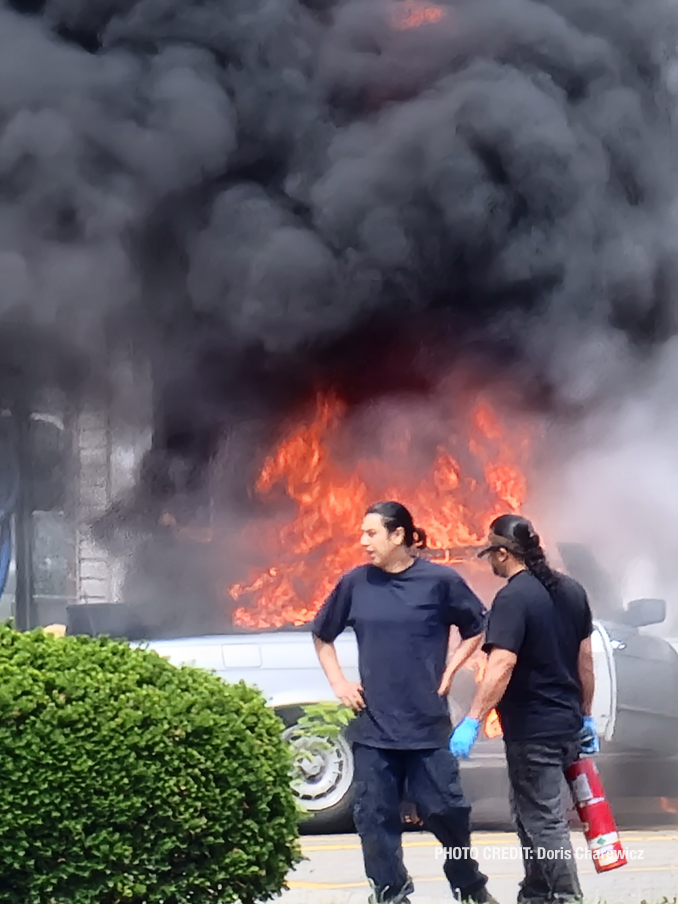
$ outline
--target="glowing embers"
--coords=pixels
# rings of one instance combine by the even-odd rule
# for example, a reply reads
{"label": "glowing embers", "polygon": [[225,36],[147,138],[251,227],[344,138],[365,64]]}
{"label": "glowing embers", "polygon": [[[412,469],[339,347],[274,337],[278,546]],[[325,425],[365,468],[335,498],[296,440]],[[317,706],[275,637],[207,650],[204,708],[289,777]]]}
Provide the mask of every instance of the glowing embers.
{"label": "glowing embers", "polygon": [[434,3],[425,2],[425,0],[396,0],[390,18],[391,27],[395,30],[402,31],[427,25],[435,24],[442,21],[447,16],[447,9]]}
{"label": "glowing embers", "polygon": [[504,427],[487,399],[468,407],[446,404],[401,406],[380,417],[378,408],[352,416],[339,398],[329,393],[317,396],[314,411],[288,425],[279,444],[265,460],[254,488],[266,516],[251,520],[241,538],[251,555],[249,568],[243,566],[243,579],[227,589],[238,604],[233,616],[237,626],[272,627],[303,624],[312,618],[342,573],[366,561],[358,543],[360,526],[366,507],[380,499],[398,499],[411,509],[417,522],[427,531],[434,558],[454,563],[468,559],[485,537],[490,521],[500,513],[520,510],[526,491],[524,474],[530,439],[523,429]]}
{"label": "glowing embers", "polygon": [[496,710],[492,709],[487,715],[484,722],[483,730],[487,738],[497,738],[502,737],[503,732],[499,716]]}

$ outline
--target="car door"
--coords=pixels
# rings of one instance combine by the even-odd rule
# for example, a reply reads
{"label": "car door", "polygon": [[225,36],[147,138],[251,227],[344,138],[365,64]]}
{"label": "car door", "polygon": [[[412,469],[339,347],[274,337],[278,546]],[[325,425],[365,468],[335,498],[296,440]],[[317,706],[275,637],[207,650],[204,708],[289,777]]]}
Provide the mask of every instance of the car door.
{"label": "car door", "polygon": [[617,703],[613,739],[615,745],[630,751],[650,751],[656,754],[673,755],[678,749],[678,654],[664,638],[643,634],[641,629],[613,622],[605,622],[604,626],[607,630],[614,653]]}

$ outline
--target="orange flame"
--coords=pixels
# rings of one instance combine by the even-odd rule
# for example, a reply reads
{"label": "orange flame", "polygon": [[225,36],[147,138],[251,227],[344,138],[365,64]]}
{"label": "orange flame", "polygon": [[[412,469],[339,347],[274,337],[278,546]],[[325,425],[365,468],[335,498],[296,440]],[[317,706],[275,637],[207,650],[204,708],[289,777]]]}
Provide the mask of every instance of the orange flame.
{"label": "orange flame", "polygon": [[398,0],[394,7],[391,19],[391,25],[394,30],[406,30],[440,22],[447,15],[447,10],[441,6],[421,0]]}
{"label": "orange flame", "polygon": [[[492,709],[485,718],[483,728],[486,737],[491,739],[494,738],[502,737],[503,731],[499,715],[496,709]],[[487,662],[487,655],[481,651],[478,651],[466,662],[464,667],[475,671],[475,681],[479,684],[483,679],[485,673]]]}
{"label": "orange flame", "polygon": [[487,738],[497,738],[503,736],[503,731],[498,713],[495,708],[488,713],[484,722],[484,732]]}
{"label": "orange flame", "polygon": [[292,513],[249,525],[243,536],[271,564],[260,568],[246,581],[229,587],[230,596],[241,603],[234,613],[235,624],[251,627],[278,627],[287,624],[303,624],[311,619],[342,573],[364,562],[363,554],[357,543],[364,510],[377,499],[396,498],[412,509],[417,519],[427,530],[430,546],[448,560],[454,560],[454,551],[481,544],[494,517],[504,512],[520,510],[527,490],[522,468],[529,450],[529,436],[514,429],[510,437],[487,400],[478,401],[470,414],[470,436],[460,441],[459,425],[435,425],[444,435],[424,466],[417,450],[417,424],[400,423],[397,435],[378,456],[353,459],[346,453],[347,407],[334,394],[322,394],[317,397],[314,417],[291,424],[279,446],[264,462],[255,489],[261,501],[285,501]]}
{"label": "orange flame", "polygon": [[660,797],[660,805],[663,812],[673,815],[678,814],[678,799],[665,797]]}

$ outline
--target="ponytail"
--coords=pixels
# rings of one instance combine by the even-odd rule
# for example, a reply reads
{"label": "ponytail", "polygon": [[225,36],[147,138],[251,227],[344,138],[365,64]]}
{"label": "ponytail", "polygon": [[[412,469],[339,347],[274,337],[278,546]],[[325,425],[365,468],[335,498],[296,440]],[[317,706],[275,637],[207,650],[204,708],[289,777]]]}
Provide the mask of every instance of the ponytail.
{"label": "ponytail", "polygon": [[416,548],[421,549],[427,549],[427,536],[425,531],[421,528],[415,527],[413,530],[413,544]]}
{"label": "ponytail", "polygon": [[415,526],[412,516],[408,509],[399,502],[388,501],[376,503],[369,507],[366,514],[376,514],[381,517],[388,532],[391,533],[402,527],[404,532],[404,545],[409,548],[425,549],[427,544],[427,538],[424,530]]}

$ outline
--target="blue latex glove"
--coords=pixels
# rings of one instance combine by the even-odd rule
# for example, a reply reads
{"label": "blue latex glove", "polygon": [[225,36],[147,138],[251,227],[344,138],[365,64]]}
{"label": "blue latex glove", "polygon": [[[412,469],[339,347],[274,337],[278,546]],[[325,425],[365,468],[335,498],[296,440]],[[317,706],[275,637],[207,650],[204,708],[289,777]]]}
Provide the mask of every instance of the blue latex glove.
{"label": "blue latex glove", "polygon": [[480,724],[478,720],[469,717],[465,717],[452,734],[449,744],[450,751],[457,757],[465,759],[469,757],[470,752],[477,738]]}
{"label": "blue latex glove", "polygon": [[597,729],[595,719],[591,716],[585,716],[582,727],[580,731],[581,751],[582,755],[594,755],[600,752],[600,747]]}

